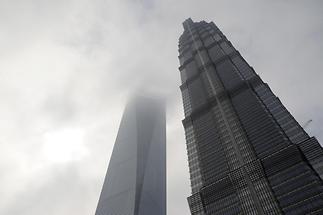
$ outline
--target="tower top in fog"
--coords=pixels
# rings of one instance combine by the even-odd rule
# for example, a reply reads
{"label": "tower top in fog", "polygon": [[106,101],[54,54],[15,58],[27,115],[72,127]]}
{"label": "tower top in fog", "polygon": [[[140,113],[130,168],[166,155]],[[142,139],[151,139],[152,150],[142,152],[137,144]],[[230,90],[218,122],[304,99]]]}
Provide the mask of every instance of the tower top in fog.
{"label": "tower top in fog", "polygon": [[166,134],[165,107],[163,101],[155,97],[139,96],[138,95],[131,98],[127,105],[123,115],[106,176],[97,208],[96,215],[160,215],[166,215]]}

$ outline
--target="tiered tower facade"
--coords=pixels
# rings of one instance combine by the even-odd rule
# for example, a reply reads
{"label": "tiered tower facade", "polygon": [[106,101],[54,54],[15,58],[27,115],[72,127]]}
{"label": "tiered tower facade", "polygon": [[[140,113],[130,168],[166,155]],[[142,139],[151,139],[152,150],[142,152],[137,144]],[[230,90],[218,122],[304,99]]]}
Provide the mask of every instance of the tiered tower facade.
{"label": "tiered tower facade", "polygon": [[185,116],[183,123],[185,129],[192,193],[188,200],[192,214],[196,215],[209,214],[229,215],[234,214],[323,214],[323,149],[315,138],[309,136],[273,93],[269,87],[255,72],[232,45],[214,23],[196,22],[188,19],[183,23],[184,31],[179,41],[179,48],[180,72],[182,83],[180,87],[183,99]]}

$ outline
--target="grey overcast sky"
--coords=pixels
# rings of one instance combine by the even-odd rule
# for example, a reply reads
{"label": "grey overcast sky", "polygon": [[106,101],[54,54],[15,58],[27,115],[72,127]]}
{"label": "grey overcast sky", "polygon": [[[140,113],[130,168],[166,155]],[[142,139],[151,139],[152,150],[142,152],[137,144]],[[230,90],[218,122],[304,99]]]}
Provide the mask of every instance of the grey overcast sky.
{"label": "grey overcast sky", "polygon": [[168,214],[175,215],[189,214],[186,198],[190,192],[184,133],[181,123],[183,111],[179,87],[178,55],[177,48],[178,38],[183,31],[181,23],[190,16],[196,21],[214,21],[250,64],[270,86],[301,124],[313,119],[306,131],[315,136],[323,143],[323,89],[323,0],[207,0],[203,1],[189,0],[4,0],[0,0],[0,183],[0,215],[85,215],[94,214],[109,159],[127,97],[135,89],[143,85],[150,89],[164,93],[168,98],[167,142],[168,146]]}

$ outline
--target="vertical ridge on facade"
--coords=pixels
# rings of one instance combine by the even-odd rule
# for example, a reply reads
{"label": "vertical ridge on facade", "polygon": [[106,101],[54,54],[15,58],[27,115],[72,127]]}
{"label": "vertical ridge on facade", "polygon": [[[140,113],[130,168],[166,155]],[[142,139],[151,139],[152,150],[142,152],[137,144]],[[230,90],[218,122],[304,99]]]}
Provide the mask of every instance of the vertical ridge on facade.
{"label": "vertical ridge on facade", "polygon": [[323,153],[322,148],[314,137],[310,137],[287,110],[281,102],[242,57],[213,22],[194,22],[188,18],[183,24],[184,31],[179,40],[179,50],[180,72],[182,83],[180,87],[182,93],[185,117],[183,124],[185,130],[192,191],[192,195],[187,199],[193,215],[216,214],[323,214],[323,184],[322,180],[323,166]]}

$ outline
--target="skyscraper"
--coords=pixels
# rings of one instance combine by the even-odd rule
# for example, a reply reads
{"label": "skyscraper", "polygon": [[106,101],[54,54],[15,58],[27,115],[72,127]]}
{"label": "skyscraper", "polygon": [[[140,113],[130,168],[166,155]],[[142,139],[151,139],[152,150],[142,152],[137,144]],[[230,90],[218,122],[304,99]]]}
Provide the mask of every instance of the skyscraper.
{"label": "skyscraper", "polygon": [[103,186],[96,212],[96,215],[166,215],[166,135],[165,106],[160,100],[139,96],[129,102],[125,110],[120,126],[111,157],[106,177]]}
{"label": "skyscraper", "polygon": [[185,116],[183,123],[185,130],[192,191],[192,195],[188,198],[191,213],[195,215],[208,214],[301,214],[323,214],[323,151],[317,140],[306,133],[271,90],[261,79],[226,38],[213,22],[209,23],[202,21],[197,23],[188,18],[183,24],[185,30],[179,41],[179,49],[180,71],[182,82],[180,87],[183,99]]}

